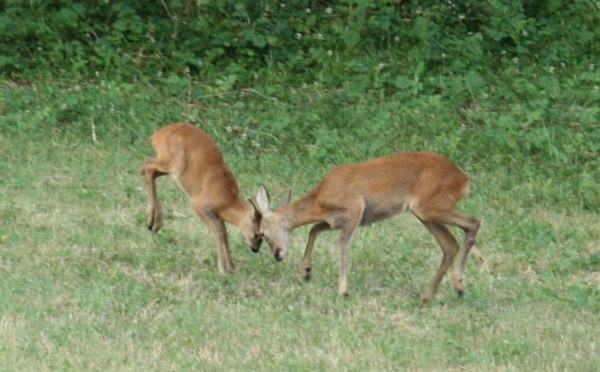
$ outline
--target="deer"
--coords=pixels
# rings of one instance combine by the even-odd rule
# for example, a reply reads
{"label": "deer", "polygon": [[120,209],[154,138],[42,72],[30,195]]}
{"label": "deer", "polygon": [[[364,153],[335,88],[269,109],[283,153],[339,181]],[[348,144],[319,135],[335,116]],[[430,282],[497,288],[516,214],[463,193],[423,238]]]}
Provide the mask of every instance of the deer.
{"label": "deer", "polygon": [[196,126],[186,123],[174,123],[159,129],[149,138],[158,157],[146,158],[140,172],[145,181],[148,197],[147,218],[146,225],[149,230],[157,233],[163,224],[163,214],[156,191],[155,180],[164,175],[170,175],[187,195],[193,209],[198,216],[210,229],[216,240],[219,272],[223,275],[235,272],[235,266],[230,253],[225,222],[231,223],[241,229],[247,243],[253,251],[258,252],[262,241],[259,231],[260,214],[251,201],[244,202],[240,199],[238,185],[232,172],[225,162],[218,146],[206,132]]}
{"label": "deer", "polygon": [[[260,234],[267,242],[276,260],[281,262],[289,246],[291,232],[294,228],[312,223],[305,251],[301,261],[300,270],[306,280],[310,280],[312,251],[318,234],[331,230],[341,230],[338,244],[339,256],[339,272],[338,293],[344,296],[348,296],[348,248],[358,227],[368,225],[404,212],[412,212],[423,224],[440,245],[443,252],[443,259],[428,287],[421,297],[420,308],[432,299],[440,282],[458,254],[459,260],[452,273],[453,288],[461,297],[464,292],[464,270],[467,257],[473,245],[480,225],[480,219],[454,209],[457,203],[469,193],[468,176],[447,158],[435,152],[424,151],[420,152],[399,152],[372,159],[364,162],[338,165],[329,171],[315,188],[297,201],[290,203],[291,189],[286,193],[275,208],[271,210],[269,193],[264,185],[259,186],[256,198],[257,208],[261,215]],[[465,239],[461,247],[447,225],[458,227],[464,231]]]}

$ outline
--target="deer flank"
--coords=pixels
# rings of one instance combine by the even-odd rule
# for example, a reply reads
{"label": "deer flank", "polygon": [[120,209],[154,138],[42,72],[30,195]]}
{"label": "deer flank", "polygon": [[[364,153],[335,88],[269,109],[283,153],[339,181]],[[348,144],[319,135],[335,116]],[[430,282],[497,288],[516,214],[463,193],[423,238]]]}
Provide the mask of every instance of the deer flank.
{"label": "deer flank", "polygon": [[[337,229],[341,230],[338,247],[340,258],[338,292],[343,295],[348,295],[347,270],[348,264],[347,251],[357,228],[409,210],[420,220],[439,243],[443,252],[442,262],[421,299],[421,306],[431,300],[443,276],[458,254],[458,262],[452,273],[453,288],[462,296],[464,290],[463,275],[466,260],[480,225],[479,219],[455,209],[455,204],[469,193],[468,177],[448,159],[434,152],[400,152],[359,163],[341,165],[332,169],[314,189],[302,198],[289,204],[289,192],[276,208],[271,209],[269,195],[264,185],[260,186],[257,195],[257,207],[262,216],[260,224],[260,233],[267,241],[276,259],[281,261],[288,247],[292,229],[306,224],[314,223],[310,231],[307,245],[301,264],[301,273],[309,280],[311,273],[311,254],[316,239],[320,232]],[[460,227],[465,233],[465,239],[460,247],[447,225]]]}

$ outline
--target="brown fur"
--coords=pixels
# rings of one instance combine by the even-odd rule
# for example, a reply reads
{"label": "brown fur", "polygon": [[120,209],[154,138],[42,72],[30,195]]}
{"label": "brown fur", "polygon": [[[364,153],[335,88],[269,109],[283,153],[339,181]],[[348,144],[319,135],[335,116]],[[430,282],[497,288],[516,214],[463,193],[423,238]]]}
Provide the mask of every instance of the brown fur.
{"label": "brown fur", "polygon": [[258,232],[259,214],[251,203],[240,201],[238,186],[233,174],[224,161],[220,149],[207,133],[199,128],[187,123],[176,123],[164,127],[156,131],[150,138],[158,158],[146,158],[140,172],[143,176],[147,186],[148,195],[147,228],[157,232],[162,226],[163,218],[155,186],[155,179],[166,174],[171,175],[189,197],[192,207],[200,218],[206,223],[213,233],[217,242],[218,267],[221,274],[233,273],[235,269],[228,245],[225,221],[236,225],[244,232],[247,243],[257,252],[262,240]]}
{"label": "brown fur", "polygon": [[[347,251],[356,228],[408,211],[412,212],[438,241],[444,253],[443,260],[422,299],[422,306],[432,298],[443,276],[458,253],[459,261],[452,274],[453,286],[459,294],[463,293],[463,272],[467,256],[474,243],[480,223],[477,218],[458,211],[453,207],[469,192],[468,177],[448,159],[434,152],[405,152],[396,153],[359,163],[341,165],[333,168],[313,190],[296,202],[269,209],[269,197],[265,188],[261,185],[257,198],[262,218],[260,230],[278,259],[282,258],[288,244],[290,231],[296,227],[311,223],[316,223],[311,230],[301,266],[302,273],[306,278],[310,277],[312,248],[319,233],[334,229],[341,229],[339,245],[340,260],[339,293],[347,296]],[[446,225],[458,226],[465,231],[465,240],[461,248]]]}

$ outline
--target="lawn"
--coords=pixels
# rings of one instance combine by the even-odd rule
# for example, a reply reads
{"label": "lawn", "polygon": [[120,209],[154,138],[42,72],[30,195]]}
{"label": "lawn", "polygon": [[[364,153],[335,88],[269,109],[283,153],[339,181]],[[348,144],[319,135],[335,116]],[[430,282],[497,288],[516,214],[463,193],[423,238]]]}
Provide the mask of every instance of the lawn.
{"label": "lawn", "polygon": [[[215,241],[207,227],[195,216],[182,191],[167,176],[158,180],[158,192],[166,212],[165,226],[157,235],[148,232],[144,224],[146,196],[138,170],[145,156],[153,154],[148,143],[141,140],[129,146],[105,141],[95,144],[90,141],[18,135],[0,138],[0,362],[4,371],[166,371],[173,370],[256,371],[295,370],[528,371],[600,371],[600,220],[597,213],[579,208],[571,210],[537,202],[544,188],[503,170],[471,172],[472,192],[458,207],[481,218],[482,226],[466,267],[466,294],[458,299],[446,276],[432,302],[419,311],[419,297],[441,260],[441,248],[412,215],[401,215],[359,230],[350,249],[349,298],[337,296],[337,232],[324,233],[316,244],[311,282],[304,282],[298,268],[309,228],[295,229],[286,259],[276,263],[265,243],[259,255],[251,252],[238,229],[228,225],[236,274],[224,277],[217,274]],[[234,150],[220,144],[240,183],[243,198],[253,197],[262,181],[279,196],[288,186],[294,190],[293,199],[316,184],[327,168],[296,169],[292,180],[262,164],[262,173],[251,166],[252,159],[236,162]],[[460,241],[463,232],[453,230]]]}

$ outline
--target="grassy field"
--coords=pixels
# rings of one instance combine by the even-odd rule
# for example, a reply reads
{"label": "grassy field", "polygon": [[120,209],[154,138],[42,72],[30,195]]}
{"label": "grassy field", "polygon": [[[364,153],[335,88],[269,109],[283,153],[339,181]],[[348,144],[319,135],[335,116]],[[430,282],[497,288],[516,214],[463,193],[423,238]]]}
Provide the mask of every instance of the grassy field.
{"label": "grassy field", "polygon": [[[291,2],[253,1],[12,1],[0,2],[0,371],[571,371],[600,372],[600,27],[600,1],[313,1]],[[432,302],[419,311],[419,299],[439,265],[443,252],[421,223],[411,215],[402,215],[358,230],[349,251],[349,298],[338,296],[338,232],[322,233],[314,249],[311,282],[303,281],[299,268],[310,226],[295,229],[284,262],[276,262],[265,243],[259,255],[251,252],[239,230],[229,225],[229,239],[237,273],[225,277],[218,274],[214,236],[193,212],[183,192],[167,176],[158,181],[158,193],[165,211],[165,224],[157,235],[145,228],[146,193],[138,169],[152,150],[147,138],[157,127],[179,121],[195,123],[212,135],[236,175],[244,198],[252,198],[262,182],[276,199],[291,187],[294,200],[311,189],[334,164],[360,161],[395,151],[432,150],[447,156],[471,177],[471,194],[457,206],[483,222],[467,264],[465,295],[459,299],[446,276]]]}
{"label": "grassy field", "polygon": [[[417,302],[441,259],[441,248],[414,217],[405,214],[358,231],[350,251],[349,298],[337,296],[337,233],[323,234],[315,249],[312,281],[304,283],[298,271],[309,227],[295,229],[290,251],[283,262],[276,263],[265,244],[260,254],[252,254],[236,227],[228,227],[237,274],[222,278],[216,268],[216,248],[211,233],[194,214],[180,189],[167,177],[157,183],[167,216],[163,229],[155,236],[144,228],[146,197],[138,170],[144,157],[153,153],[144,141],[126,148],[105,142],[97,145],[48,138],[32,140],[19,136],[0,138],[0,366],[3,371],[168,371],[172,370],[219,371],[411,370],[419,371],[600,371],[600,215],[578,209],[566,211],[530,201],[544,192],[541,185],[522,183],[503,171],[472,174],[472,193],[459,207],[483,220],[478,240],[467,263],[466,296],[458,299],[446,277],[433,302],[420,312]],[[264,182],[278,195],[291,185],[296,196],[312,187],[325,172],[325,168],[309,169],[308,175],[285,179],[275,170],[261,175],[232,161],[244,197],[253,197],[259,183]],[[225,158],[233,158],[226,146],[222,146]]]}

